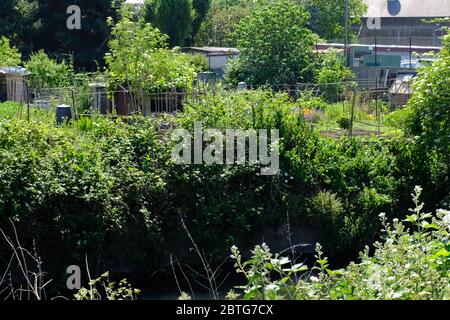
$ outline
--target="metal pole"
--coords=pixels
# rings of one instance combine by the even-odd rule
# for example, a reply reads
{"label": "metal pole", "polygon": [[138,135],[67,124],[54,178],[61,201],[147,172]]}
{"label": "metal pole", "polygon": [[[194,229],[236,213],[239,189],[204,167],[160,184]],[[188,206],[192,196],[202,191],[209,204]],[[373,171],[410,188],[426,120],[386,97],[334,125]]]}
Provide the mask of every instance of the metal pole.
{"label": "metal pole", "polygon": [[26,87],[27,101],[27,121],[30,122],[30,100],[31,100],[29,88],[28,79],[25,83]]}
{"label": "metal pole", "polygon": [[378,40],[376,35],[375,37],[375,67],[378,67],[378,63],[377,58],[378,58],[377,53],[377,46]]}
{"label": "metal pole", "polygon": [[380,125],[380,114],[378,108],[378,76],[376,79],[375,100],[375,107],[377,123],[378,127],[377,127],[379,135],[381,130]]}
{"label": "metal pole", "polygon": [[75,102],[75,95],[74,90],[75,89],[71,88],[72,105],[73,113],[73,118],[76,119],[77,119],[76,107]]}
{"label": "metal pole", "polygon": [[353,136],[353,132],[354,116],[355,107],[356,99],[356,89],[353,89],[353,95],[351,111],[350,127],[349,132],[349,136],[351,137]]}
{"label": "metal pole", "polygon": [[348,36],[349,28],[349,0],[345,0],[344,14],[345,16],[345,33],[344,38],[345,36],[344,42],[345,52],[346,66],[349,67],[349,56],[348,52],[349,42]]}
{"label": "metal pole", "polygon": [[412,69],[412,36],[410,36],[409,39],[409,69]]}

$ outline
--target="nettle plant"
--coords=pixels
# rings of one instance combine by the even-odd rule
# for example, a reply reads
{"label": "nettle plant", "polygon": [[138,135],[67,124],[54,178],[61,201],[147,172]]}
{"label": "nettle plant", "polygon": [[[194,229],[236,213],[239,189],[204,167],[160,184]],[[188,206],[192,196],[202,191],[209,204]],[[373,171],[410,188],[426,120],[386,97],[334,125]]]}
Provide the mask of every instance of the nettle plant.
{"label": "nettle plant", "polygon": [[[292,299],[309,300],[324,299],[371,300],[400,299],[408,300],[431,299],[450,299],[450,211],[437,210],[435,214],[421,212],[425,205],[419,201],[422,189],[417,186],[412,196],[415,207],[403,222],[395,218],[390,224],[384,214],[379,215],[384,228],[384,242],[374,242],[374,252],[371,256],[369,246],[361,253],[359,263],[350,263],[345,269],[337,270],[330,269],[328,259],[324,257],[320,244],[316,248],[316,264],[310,269],[301,263],[293,265],[289,258],[273,255],[267,245],[256,246],[251,259],[244,262],[238,249],[233,246],[231,255],[238,273],[245,275],[248,284],[238,288],[244,291],[243,299]],[[232,297],[237,298],[236,293]]]}
{"label": "nettle plant", "polygon": [[111,282],[109,276],[109,272],[106,272],[98,278],[89,281],[89,289],[82,287],[74,296],[75,300],[137,300],[139,295],[141,291],[132,287],[127,281],[126,279],[122,279],[119,283]]}

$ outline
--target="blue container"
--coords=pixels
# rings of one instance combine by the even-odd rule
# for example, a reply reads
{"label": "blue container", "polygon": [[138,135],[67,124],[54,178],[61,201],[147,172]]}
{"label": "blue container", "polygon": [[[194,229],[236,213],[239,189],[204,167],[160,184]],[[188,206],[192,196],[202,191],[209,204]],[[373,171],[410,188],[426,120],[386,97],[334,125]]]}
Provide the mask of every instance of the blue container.
{"label": "blue container", "polygon": [[63,123],[64,121],[68,121],[72,119],[72,116],[71,107],[66,105],[58,105],[56,108],[56,121],[57,125],[59,125]]}

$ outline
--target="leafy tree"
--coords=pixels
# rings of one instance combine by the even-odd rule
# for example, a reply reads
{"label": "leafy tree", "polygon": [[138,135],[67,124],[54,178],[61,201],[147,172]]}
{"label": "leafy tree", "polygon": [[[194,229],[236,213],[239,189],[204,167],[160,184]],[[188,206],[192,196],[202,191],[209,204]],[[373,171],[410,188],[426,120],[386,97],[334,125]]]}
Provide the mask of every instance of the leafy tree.
{"label": "leafy tree", "polygon": [[[345,13],[345,2],[342,0],[299,0],[299,2],[303,3],[308,11],[311,15],[310,26],[311,29],[320,36],[325,39],[337,39],[341,41],[344,37]],[[354,24],[359,22],[362,15],[366,12],[367,8],[362,0],[349,0],[349,19],[350,17],[349,25]]]}
{"label": "leafy tree", "polygon": [[9,36],[13,34],[17,23],[18,14],[16,6],[17,0],[2,0],[0,3],[0,35],[7,35]]}
{"label": "leafy tree", "polygon": [[53,88],[70,85],[70,75],[73,74],[72,66],[64,61],[59,63],[55,60],[49,58],[46,53],[42,49],[36,53],[31,54],[30,59],[25,63],[25,67],[33,74],[30,76],[31,84],[32,86],[42,88],[42,87]]}
{"label": "leafy tree", "polygon": [[193,0],[193,7],[195,11],[195,19],[193,20],[192,27],[192,33],[191,37],[190,42],[193,42],[196,36],[200,30],[202,24],[205,19],[210,8],[211,0]]}
{"label": "leafy tree", "polygon": [[195,18],[195,12],[192,0],[145,0],[144,17],[145,21],[152,24],[161,30],[161,31],[169,36],[169,43],[171,47],[184,45],[192,33],[192,24]]}
{"label": "leafy tree", "polygon": [[21,34],[23,30],[27,27],[28,20],[32,15],[36,9],[36,0],[2,0],[0,3],[0,35],[12,37]]}
{"label": "leafy tree", "polygon": [[257,85],[269,84],[274,85],[290,84],[300,81],[309,81],[313,79],[313,51],[317,37],[305,26],[310,16],[302,7],[292,0],[283,0],[256,8],[249,17],[244,18],[237,28],[235,34],[240,55],[231,65],[227,77],[229,82],[235,84],[240,81],[244,81],[250,84]]}
{"label": "leafy tree", "polygon": [[13,66],[17,66],[21,64],[21,55],[15,47],[11,47],[9,39],[5,37],[1,37],[0,40],[0,66],[7,67]]}
{"label": "leafy tree", "polygon": [[22,52],[29,52],[31,49],[31,45],[32,35],[35,27],[34,22],[34,16],[37,10],[37,0],[2,0],[0,3],[0,36],[6,36],[16,45],[20,48]]}
{"label": "leafy tree", "polygon": [[[202,44],[209,44],[235,46],[233,40],[226,36],[229,32],[234,30],[241,19],[249,15],[251,11],[268,4],[281,1],[279,0],[212,0],[211,10],[201,28],[201,30],[197,38],[197,43]],[[341,42],[344,37],[344,0],[294,0],[297,4],[302,6],[310,13],[311,17],[308,22],[308,27],[324,39],[340,39]],[[361,17],[367,9],[362,0],[350,0],[350,24],[358,23]]]}
{"label": "leafy tree", "polygon": [[[106,45],[111,31],[107,23],[107,17],[116,17],[117,13],[116,0],[62,0],[58,1],[50,0],[37,0],[39,6],[36,15],[36,20],[40,24],[34,35],[32,41],[34,45],[33,51],[43,49],[51,55],[61,58],[66,58],[68,54],[73,54],[75,66],[79,68],[92,70],[97,68],[98,64],[103,64],[103,57],[107,49]],[[71,5],[77,5],[81,8],[81,30],[69,30],[67,27],[67,20],[69,16],[66,9]],[[117,5],[122,2],[118,0]]]}
{"label": "leafy tree", "polygon": [[196,45],[203,46],[211,46],[232,47],[236,47],[236,40],[231,36],[235,30],[237,25],[243,18],[248,16],[251,11],[249,6],[239,6],[235,5],[231,6],[224,6],[213,1],[212,7],[202,24],[195,40]]}
{"label": "leafy tree", "polygon": [[324,85],[323,89],[324,95],[325,100],[330,103],[336,102],[343,93],[343,86],[341,83],[342,80],[352,78],[354,74],[351,70],[345,66],[345,61],[343,57],[338,55],[335,51],[330,51],[323,55],[320,68],[317,73],[316,78],[316,83]]}
{"label": "leafy tree", "polygon": [[189,57],[174,50],[167,49],[167,36],[163,34],[156,28],[149,24],[142,21],[135,22],[125,17],[114,26],[113,31],[113,39],[109,41],[110,52],[106,57],[109,77],[115,80],[122,85],[127,85],[130,89],[139,90],[143,89],[150,91],[172,89],[180,89],[190,86],[195,76],[195,68],[190,62]]}

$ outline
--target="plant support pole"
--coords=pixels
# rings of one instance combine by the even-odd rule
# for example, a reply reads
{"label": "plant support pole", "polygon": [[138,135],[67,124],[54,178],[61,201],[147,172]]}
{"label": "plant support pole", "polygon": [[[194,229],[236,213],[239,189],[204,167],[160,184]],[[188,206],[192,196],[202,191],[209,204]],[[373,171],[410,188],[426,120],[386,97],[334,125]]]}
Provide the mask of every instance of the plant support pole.
{"label": "plant support pole", "polygon": [[345,0],[344,14],[345,16],[345,32],[344,38],[345,36],[344,43],[345,41],[344,46],[345,54],[346,66],[349,67],[349,56],[348,52],[349,42],[348,36],[349,30],[349,0]]}
{"label": "plant support pole", "polygon": [[353,136],[353,132],[354,116],[354,112],[356,100],[356,89],[354,89],[353,92],[352,104],[351,111],[350,125],[349,132],[349,136],[351,137]]}

